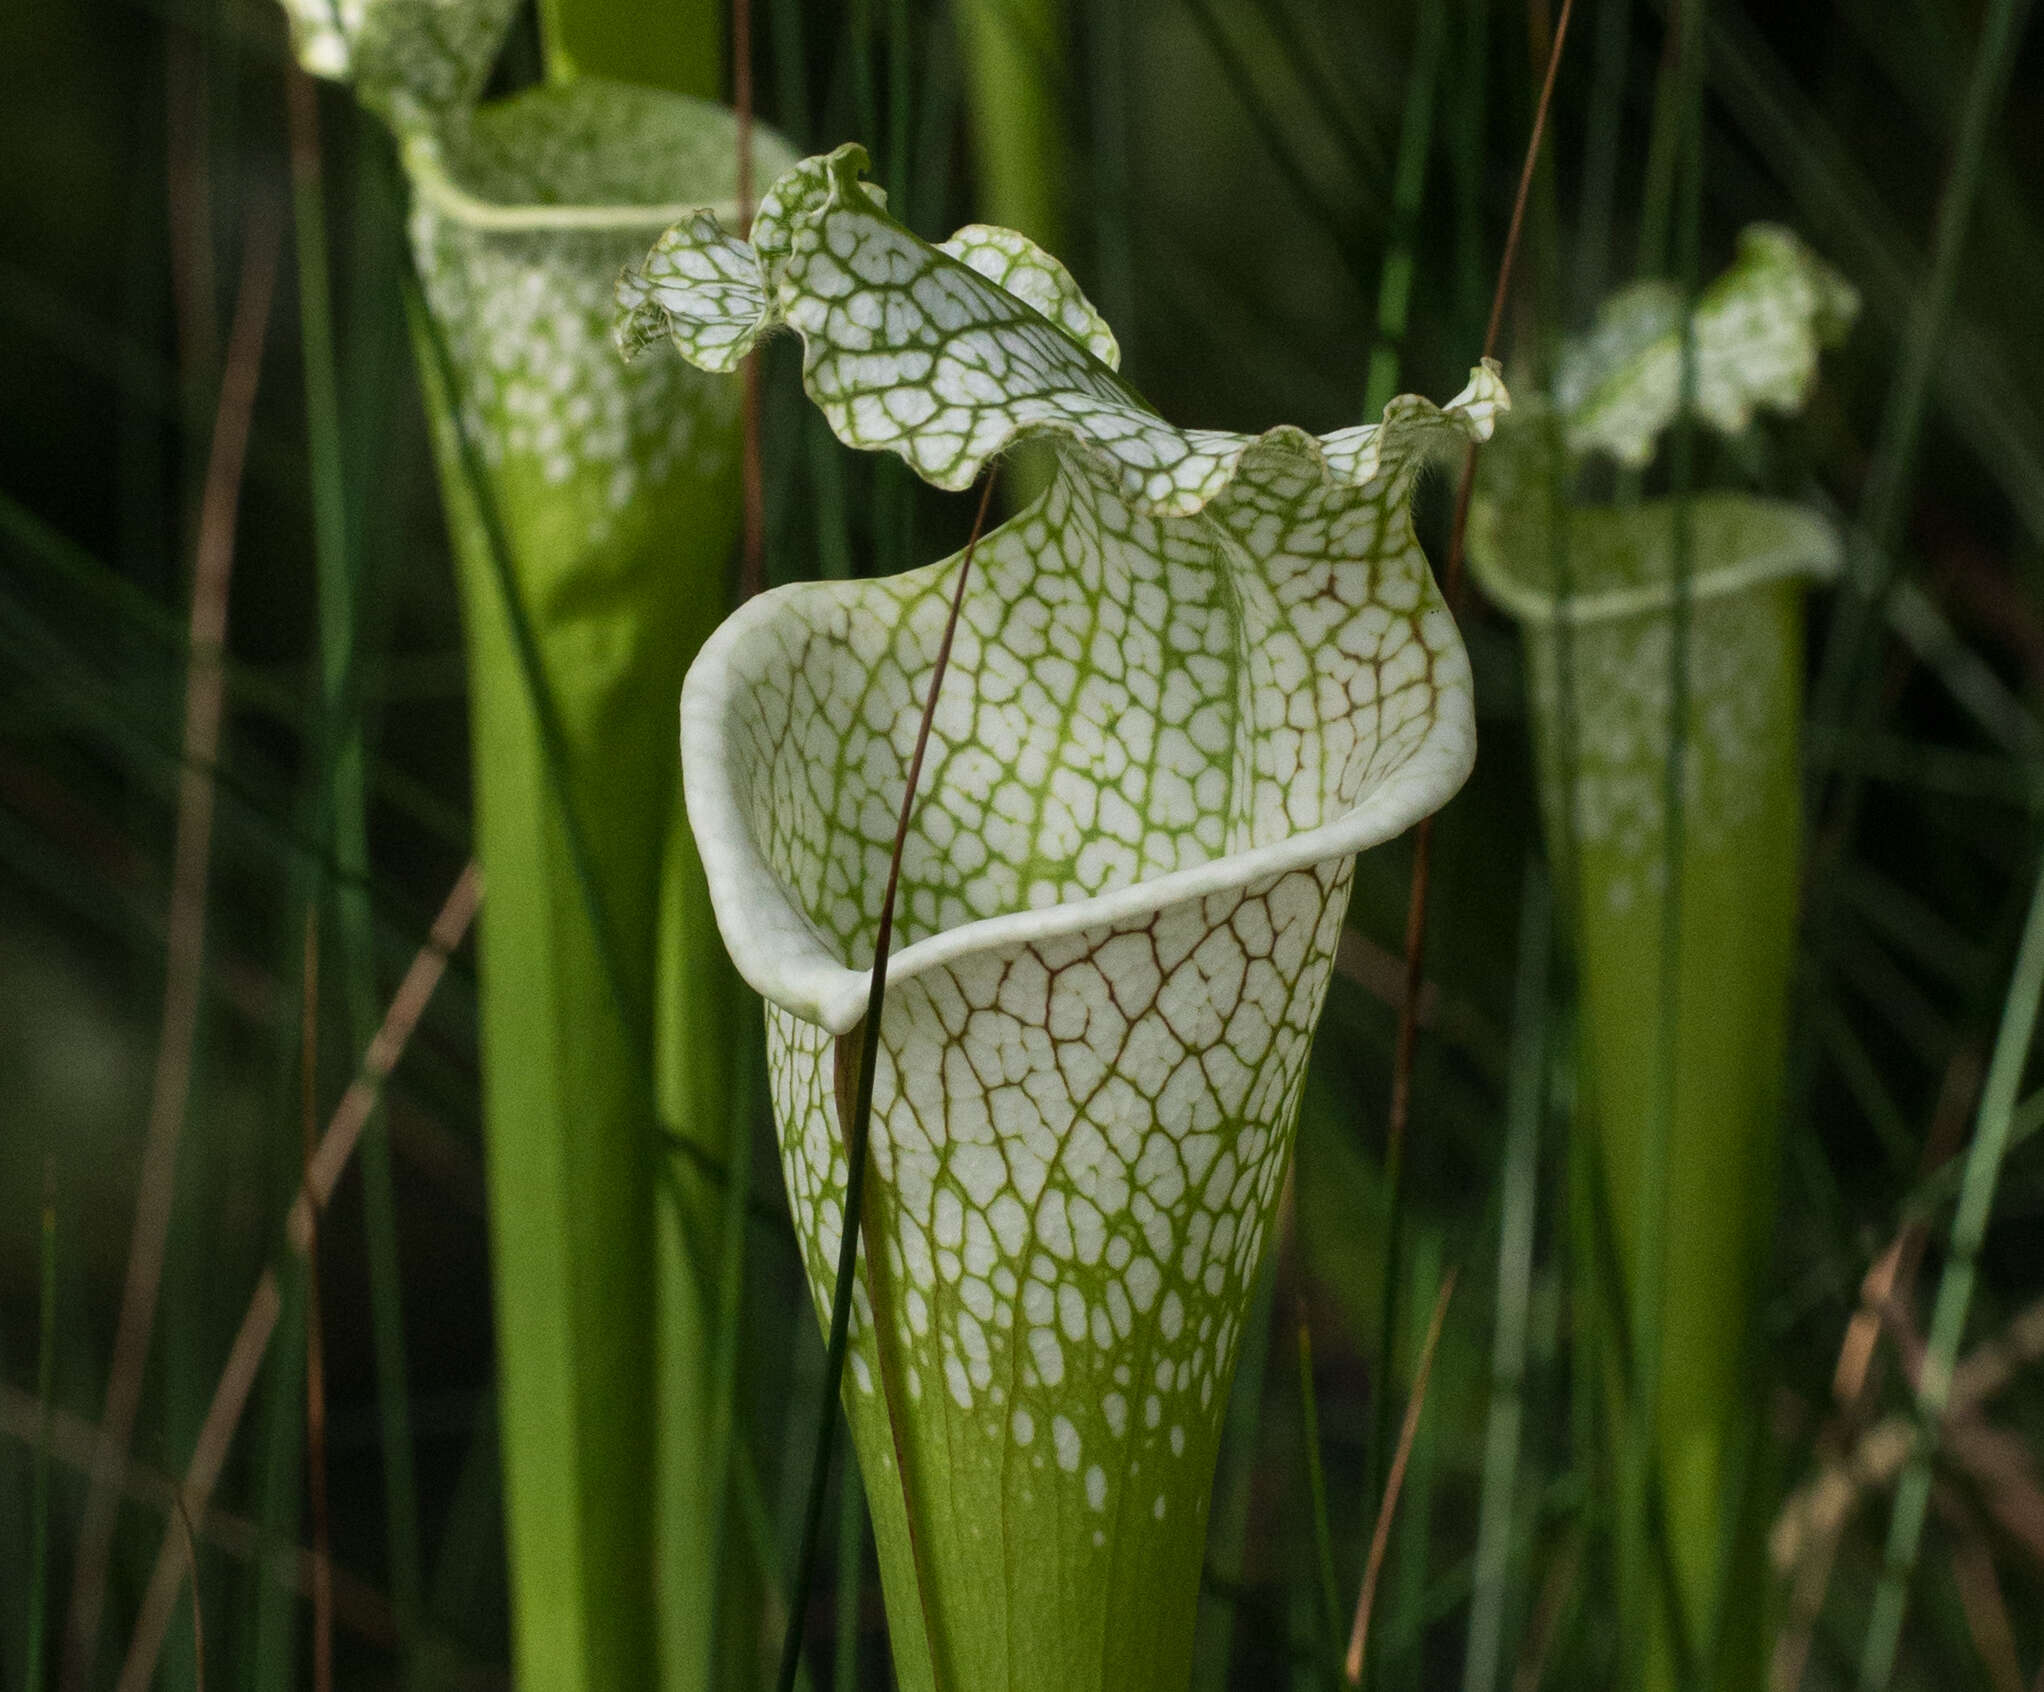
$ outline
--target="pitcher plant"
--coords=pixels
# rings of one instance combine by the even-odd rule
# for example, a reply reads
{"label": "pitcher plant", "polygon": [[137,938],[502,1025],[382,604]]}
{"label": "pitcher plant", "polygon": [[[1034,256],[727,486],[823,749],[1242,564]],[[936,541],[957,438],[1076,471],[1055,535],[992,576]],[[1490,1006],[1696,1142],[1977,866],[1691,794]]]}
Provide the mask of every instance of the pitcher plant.
{"label": "pitcher plant", "polygon": [[[1254,1271],[1266,1240],[1358,851],[1392,838],[1454,794],[1475,752],[1468,661],[1407,517],[1412,484],[1428,455],[1484,438],[1507,397],[1488,367],[1448,406],[1395,398],[1379,423],[1317,438],[1289,427],[1255,437],[1171,427],[1118,375],[1115,337],[1058,261],[1015,231],[973,225],[933,248],[891,220],[851,146],[798,165],[768,190],[747,244],[705,212],[680,222],[619,287],[626,346],[670,338],[693,363],[720,371],[781,325],[802,337],[805,388],[846,445],[895,453],[935,487],[962,490],[1018,441],[1047,442],[1056,466],[1048,490],[977,545],[902,866],[893,958],[878,1038],[863,1238],[844,1400],[873,1508],[896,1665],[904,1687],[962,1692],[1012,1685],[1174,1692],[1184,1688],[1217,1440]],[[706,643],[681,696],[683,781],[720,928],[740,973],[764,996],[782,1162],[813,1293],[827,1312],[843,1229],[849,1084],[906,770],[961,561],[952,559],[886,579],[789,585],[752,601]]]}
{"label": "pitcher plant", "polygon": [[[423,296],[414,331],[463,598],[472,720],[477,848],[487,891],[481,923],[481,1014],[502,1433],[518,1678],[554,1689],[708,1685],[720,1565],[711,1363],[721,1195],[704,1182],[747,1121],[735,1064],[747,1034],[739,992],[714,938],[702,874],[681,816],[671,754],[672,712],[685,667],[727,602],[728,561],[738,522],[738,383],[660,360],[624,367],[609,342],[614,278],[684,206],[711,202],[737,218],[737,131],[729,111],[678,93],[583,76],[481,102],[513,8],[503,0],[296,0],[289,6],[300,60],[317,74],[347,80],[393,132],[412,190],[410,241]],[[769,131],[751,137],[764,181],[790,157]],[[670,1134],[699,1155],[672,1158]]]}
{"label": "pitcher plant", "polygon": [[[1709,491],[1610,505],[1579,503],[1573,490],[1596,457],[1642,472],[1683,400],[1683,302],[1673,286],[1650,281],[1612,297],[1586,338],[1564,350],[1552,394],[1524,404],[1484,457],[1469,532],[1470,562],[1486,594],[1522,624],[1548,846],[1570,896],[1581,1008],[1578,1094],[1600,1183],[1634,1370],[1613,1394],[1612,1423],[1644,1413],[1682,1628],[1710,1686],[1757,1684],[1760,1606],[1722,1614],[1726,1579],[1757,1556],[1760,1381],[1755,1308],[1770,1242],[1787,1010],[1799,898],[1803,600],[1808,584],[1836,575],[1843,552],[1832,524],[1803,506],[1741,492]],[[1690,391],[1698,420],[1731,437],[1763,410],[1792,414],[1806,403],[1822,346],[1841,339],[1857,310],[1853,290],[1788,231],[1762,224],[1743,233],[1735,265],[1696,299],[1690,334]],[[1649,1684],[1676,1684],[1677,1630],[1659,1596],[1640,1597],[1654,1622]],[[1642,1249],[1660,1253],[1658,1309],[1640,1309]],[[1679,734],[1683,785],[1678,838],[1671,839],[1668,772]],[[1643,1347],[1659,1349],[1653,1405],[1634,1403]],[[1650,1191],[1650,1139],[1660,1131],[1664,1183]],[[1661,1033],[1668,991],[1679,1009],[1672,1053]],[[1662,907],[1671,897],[1680,909],[1672,961]]]}

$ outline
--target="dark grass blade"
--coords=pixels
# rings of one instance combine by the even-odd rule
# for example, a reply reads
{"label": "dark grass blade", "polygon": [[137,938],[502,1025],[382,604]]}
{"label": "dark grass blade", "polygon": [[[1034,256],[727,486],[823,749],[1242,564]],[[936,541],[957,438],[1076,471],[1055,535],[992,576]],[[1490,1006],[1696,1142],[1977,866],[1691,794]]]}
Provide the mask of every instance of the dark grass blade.
{"label": "dark grass blade", "polygon": [[1315,182],[1270,102],[1266,100],[1243,53],[1208,0],[1182,0],[1258,137],[1269,160],[1316,227],[1325,234],[1345,273],[1366,298],[1374,283],[1350,233],[1353,220],[1344,215]]}
{"label": "dark grass blade", "polygon": [[[1428,1619],[1428,1585],[1432,1555],[1439,1418],[1417,1420],[1408,1455],[1399,1516],[1395,1523],[1385,1619],[1372,1679],[1385,1692],[1421,1692],[1422,1658]],[[1443,1282],[1443,1231],[1431,1223],[1415,1237],[1408,1287],[1407,1333],[1426,1333],[1429,1314]]]}
{"label": "dark grass blade", "polygon": [[1437,90],[1446,41],[1449,6],[1431,2],[1420,5],[1401,127],[1393,189],[1390,237],[1378,283],[1376,314],[1376,342],[1372,345],[1362,417],[1366,423],[1375,421],[1399,386],[1415,262],[1414,244],[1428,159],[1436,140]]}
{"label": "dark grass blade", "polygon": [[[315,87],[306,72],[286,68],[299,297],[298,317],[313,507],[321,686],[316,791],[342,878],[334,892],[350,1048],[367,1041],[377,1016],[373,919],[367,896],[368,834],[362,694],[366,667],[358,587],[364,571],[350,520],[351,496],[331,297],[323,164]],[[419,1615],[421,1592],[420,1534],[406,1361],[401,1264],[398,1257],[395,1186],[386,1124],[379,1110],[365,1129],[360,1155],[391,1592],[403,1633],[409,1635]]]}
{"label": "dark grass blade", "polygon": [[1625,88],[1631,28],[1631,0],[1601,0],[1585,136],[1572,310],[1586,318],[1604,295],[1613,241],[1613,221],[1623,125]]}
{"label": "dark grass blade", "polygon": [[1464,1654],[1462,1692],[1495,1692],[1502,1655],[1519,1476],[1539,1172],[1539,1138],[1545,1101],[1553,904],[1545,876],[1537,863],[1529,864],[1521,906],[1506,1143],[1501,1178],[1503,1194],[1488,1411],[1473,1576],[1473,1595]]}
{"label": "dark grass blade", "polygon": [[1355,122],[1350,109],[1360,103],[1356,90],[1338,84],[1329,63],[1325,40],[1309,43],[1284,0],[1255,0],[1256,11],[1279,49],[1292,76],[1306,94],[1320,122],[1348,160],[1359,182],[1368,187],[1379,186],[1388,165],[1381,147],[1365,126]]}
{"label": "dark grass blade", "polygon": [[[1656,1615],[1654,1563],[1667,1560],[1665,1521],[1656,1506],[1662,1455],[1657,1438],[1663,1360],[1669,1168],[1680,1084],[1676,1070],[1683,1011],[1679,991],[1684,926],[1683,871],[1687,835],[1694,539],[1693,494],[1697,478],[1695,304],[1699,285],[1703,170],[1703,32],[1706,0],[1684,0],[1655,115],[1657,135],[1671,135],[1677,279],[1682,292],[1680,398],[1670,444],[1673,600],[1668,656],[1667,747],[1662,783],[1663,846],[1657,1029],[1652,1106],[1641,1146],[1633,1223],[1636,1244],[1627,1279],[1632,1358],[1620,1451],[1619,1594],[1627,1671],[1644,1679],[1655,1647],[1687,1638],[1664,1608]],[[1649,204],[1647,239],[1652,242],[1657,209]],[[1654,257],[1643,247],[1642,270],[1649,270]]]}
{"label": "dark grass blade", "polygon": [[1458,336],[1473,336],[1482,320],[1489,269],[1486,259],[1487,240],[1484,232],[1485,186],[1488,166],[1485,152],[1489,105],[1489,0],[1463,0],[1460,9],[1460,52],[1451,138],[1454,177],[1455,319]]}
{"label": "dark grass blade", "polygon": [[1338,1657],[1341,1616],[1324,1470],[1310,1325],[1303,1297],[1297,1308],[1297,1363],[1302,1435],[1314,1549],[1324,1655],[1331,1665]]}
{"label": "dark grass blade", "polygon": [[1456,1279],[1452,1268],[1441,1283],[1415,1366],[1411,1392],[1376,1517],[1344,1663],[1346,1679],[1352,1687],[1363,1684],[1377,1590],[1402,1489],[1424,1409],[1431,1372]]}
{"label": "dark grass blade", "polygon": [[1235,1596],[1246,1577],[1245,1552],[1256,1470],[1263,1397],[1268,1367],[1279,1253],[1270,1249],[1256,1271],[1225,1419],[1211,1507],[1193,1682],[1196,1692],[1219,1692],[1227,1686],[1238,1612]]}
{"label": "dark grass blade", "polygon": [[56,1346],[56,1211],[51,1170],[46,1166],[44,1195],[40,1217],[38,1327],[36,1389],[41,1420],[33,1460],[29,1531],[30,1543],[26,1607],[24,1692],[40,1692],[45,1683],[43,1669],[50,1547],[50,1416],[52,1411]]}
{"label": "dark grass blade", "polygon": [[[36,572],[52,589],[60,589],[115,619],[120,635],[145,642],[170,662],[189,663],[189,637],[184,625],[152,596],[6,493],[0,491],[0,536],[22,568]],[[370,770],[375,798],[437,841],[458,852],[467,850],[467,823],[461,812],[428,786],[382,759],[371,759]],[[232,709],[254,713],[300,737],[309,732],[302,695],[271,671],[222,654],[221,672]],[[160,761],[171,767],[191,761],[150,721],[135,724],[160,751]],[[14,617],[29,615],[26,594],[10,600],[5,610]],[[216,777],[232,797],[234,773],[215,768]],[[329,863],[328,873],[338,876],[341,866]],[[109,698],[103,708],[115,709]]]}
{"label": "dark grass blade", "polygon": [[207,767],[218,752],[225,691],[217,655],[225,646],[229,588],[238,535],[241,484],[273,293],[279,232],[274,214],[266,212],[252,228],[245,248],[233,332],[219,399],[194,550],[194,579],[183,741],[188,766],[180,781],[166,982],[148,1129],[97,1456],[74,1565],[60,1684],[73,1689],[87,1684],[95,1657],[119,1507],[113,1484],[128,1455],[156,1318],[197,1034],[216,794]]}
{"label": "dark grass blade", "polygon": [[1931,1465],[1978,1276],[1979,1256],[2016,1121],[2018,1091],[2034,1040],[2044,989],[2044,875],[2039,875],[2010,982],[1973,1140],[1966,1158],[1959,1207],[1953,1223],[1950,1250],[1939,1287],[1915,1395],[1920,1431],[1918,1447],[1898,1486],[1880,1578],[1865,1633],[1858,1678],[1860,1692],[1885,1692],[1893,1671],[1932,1483]]}
{"label": "dark grass blade", "polygon": [[[758,1044],[748,1043],[741,1069],[741,1084],[734,1089],[736,1106],[729,1128],[719,1238],[721,1249],[715,1281],[716,1295],[713,1356],[711,1362],[711,1475],[725,1477],[713,1495],[714,1526],[711,1538],[717,1568],[729,1566],[727,1511],[735,1443],[743,1438],[738,1428],[747,1251],[751,1210],[749,1203],[756,1103],[767,1093]],[[712,1664],[722,1660],[721,1647],[710,1654]]]}
{"label": "dark grass blade", "polygon": [[1140,368],[1135,339],[1137,250],[1132,231],[1132,150],[1129,118],[1130,86],[1127,67],[1131,32],[1130,0],[1096,0],[1088,14],[1087,52],[1091,103],[1090,143],[1094,162],[1094,269],[1097,276],[1096,296],[1104,316],[1117,327],[1125,367]]}
{"label": "dark grass blade", "polygon": [[857,1692],[860,1676],[859,1652],[862,1638],[862,1612],[864,1593],[864,1548],[867,1528],[863,1489],[856,1463],[846,1463],[841,1470],[836,1570],[835,1619],[835,1646],[832,1692]]}
{"label": "dark grass blade", "polygon": [[[1385,1136],[1385,1170],[1391,1205],[1384,1246],[1381,1358],[1396,1356],[1406,1172],[1406,1149],[1425,962],[1434,818],[1429,815],[1416,826],[1404,943],[1405,978],[1399,1008]],[[1528,202],[1573,12],[1573,0],[1563,0],[1556,22],[1545,73],[1522,162],[1511,218],[1501,255],[1483,343],[1483,357],[1495,357]],[[1451,608],[1459,603],[1465,538],[1479,452],[1473,443],[1464,455],[1442,580],[1443,592]],[[1380,1366],[1370,1426],[1367,1475],[1374,1485],[1388,1489],[1388,1472],[1382,1470],[1391,1399],[1391,1370]],[[1351,1653],[1360,1673],[1361,1651]]]}
{"label": "dark grass blade", "polygon": [[[457,878],[429,934],[392,998],[377,1037],[367,1047],[358,1072],[331,1115],[312,1164],[313,1175],[292,1203],[283,1234],[290,1259],[302,1259],[316,1213],[325,1207],[353,1151],[363,1122],[406,1048],[445,973],[450,956],[466,934],[480,896],[479,879],[472,863]],[[203,1514],[227,1457],[282,1308],[278,1267],[274,1262],[260,1275],[210,1398],[182,1481],[182,1495]],[[122,1692],[142,1692],[152,1681],[186,1568],[183,1542],[174,1534],[165,1534],[131,1636],[119,1683]]]}
{"label": "dark grass blade", "polygon": [[[1896,573],[1896,556],[1946,324],[1952,312],[1996,113],[2005,93],[2030,0],[1994,0],[1987,11],[1972,67],[1944,192],[1940,198],[1931,265],[1903,342],[1902,363],[1884,409],[1880,433],[1849,540],[1846,591],[1819,664],[1811,716],[1819,734],[1856,739],[1871,728],[1877,693],[1870,658],[1880,610]],[[1832,807],[1835,839],[1850,839],[1858,813],[1862,785],[1848,773],[1841,781]]]}

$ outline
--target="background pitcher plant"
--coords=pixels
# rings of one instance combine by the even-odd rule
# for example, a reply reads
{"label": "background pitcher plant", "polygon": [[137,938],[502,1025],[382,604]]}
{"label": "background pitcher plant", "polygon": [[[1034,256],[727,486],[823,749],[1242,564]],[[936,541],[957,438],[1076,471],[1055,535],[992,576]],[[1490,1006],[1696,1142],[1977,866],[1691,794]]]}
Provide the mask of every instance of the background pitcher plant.
{"label": "background pitcher plant", "polygon": [[[1485,590],[1524,625],[1547,837],[1570,898],[1581,999],[1580,1103],[1585,1130],[1576,1175],[1601,1218],[1579,1243],[1588,1284],[1602,1285],[1625,1335],[1608,1357],[1615,1383],[1607,1453],[1616,1477],[1630,1419],[1646,1422],[1661,1526],[1620,1522],[1621,1567],[1650,1563],[1647,1541],[1664,1533],[1692,1652],[1716,1685],[1750,1686],[1759,1672],[1760,1616],[1754,1605],[1727,1606],[1724,1581],[1758,1546],[1763,1377],[1753,1310],[1770,1248],[1801,848],[1802,596],[1809,582],[1837,574],[1842,542],[1826,517],[1790,501],[1717,490],[1596,505],[1581,497],[1582,483],[1614,463],[1636,477],[1686,399],[1713,430],[1735,437],[1761,412],[1799,412],[1812,390],[1821,347],[1842,339],[1858,308],[1855,292],[1788,230],[1756,225],[1742,235],[1738,262],[1699,296],[1685,336],[1681,293],[1669,283],[1640,283],[1607,300],[1589,334],[1563,351],[1552,396],[1524,404],[1483,461],[1470,552]],[[1649,1685],[1680,1684],[1674,1626],[1651,1571],[1631,1613],[1657,1615]],[[1680,1009],[1673,1052],[1660,1038],[1671,992]],[[1661,914],[1668,899],[1680,909],[1673,949]]]}
{"label": "background pitcher plant", "polygon": [[[666,361],[623,367],[609,340],[615,274],[684,203],[713,202],[737,219],[737,129],[729,111],[681,93],[578,75],[479,104],[513,9],[487,0],[448,6],[377,0],[350,10],[310,0],[290,10],[304,63],[342,77],[392,125],[412,192],[410,235],[420,284],[412,326],[464,597],[474,746],[477,852],[489,889],[481,922],[483,1038],[507,1499],[524,1675],[554,1687],[703,1682],[719,1602],[724,1455],[711,1428],[723,1193],[704,1179],[747,1134],[740,993],[718,952],[665,745],[682,671],[728,598],[727,558],[738,527],[738,384]],[[785,147],[763,129],[751,141],[768,173],[787,161]],[[720,48],[714,13],[697,55],[714,87]]]}

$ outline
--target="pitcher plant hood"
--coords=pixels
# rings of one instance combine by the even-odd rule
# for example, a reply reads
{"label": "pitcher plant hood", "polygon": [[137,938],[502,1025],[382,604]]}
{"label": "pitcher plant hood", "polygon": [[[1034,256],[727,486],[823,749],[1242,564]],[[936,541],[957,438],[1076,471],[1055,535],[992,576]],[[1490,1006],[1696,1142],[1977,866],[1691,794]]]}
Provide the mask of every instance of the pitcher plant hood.
{"label": "pitcher plant hood", "polygon": [[[1450,798],[1472,765],[1474,741],[1466,658],[1405,515],[1412,482],[1431,451],[1487,436],[1505,390],[1487,367],[1445,408],[1402,395],[1380,423],[1317,437],[1284,426],[1258,437],[1172,428],[1117,375],[1115,341],[1060,263],[1016,233],[977,225],[932,248],[888,220],[851,146],[793,169],[764,196],[751,246],[725,234],[707,212],[683,222],[621,286],[623,341],[634,349],[665,331],[704,368],[730,369],[763,331],[787,323],[804,336],[806,388],[847,445],[893,451],[934,486],[961,490],[1016,440],[1048,436],[1058,447],[1058,476],[1045,497],[980,544],[903,871],[901,919],[889,982],[978,951],[1078,933],[1353,853],[1392,837]],[[682,704],[683,778],[727,945],[764,998],[837,1034],[857,1022],[906,761],[945,615],[949,560],[887,580],[799,583],[760,597],[725,623],[691,669]]]}

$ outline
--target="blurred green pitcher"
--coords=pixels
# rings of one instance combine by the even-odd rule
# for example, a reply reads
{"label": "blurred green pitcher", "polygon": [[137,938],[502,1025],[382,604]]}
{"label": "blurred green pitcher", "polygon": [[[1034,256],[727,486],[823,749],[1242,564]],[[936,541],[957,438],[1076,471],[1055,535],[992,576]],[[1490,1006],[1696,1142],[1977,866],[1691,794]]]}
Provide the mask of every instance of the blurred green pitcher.
{"label": "blurred green pitcher", "polygon": [[[1659,1516],[1682,1624],[1672,1629],[1658,1572],[1623,1612],[1655,1616],[1647,1684],[1673,1686],[1681,1638],[1708,1686],[1757,1685],[1760,1595],[1726,1592],[1736,1570],[1761,1567],[1756,1299],[1770,1248],[1787,1007],[1798,911],[1804,590],[1839,570],[1841,545],[1830,523],[1794,504],[1725,491],[1590,507],[1570,499],[1584,460],[1602,453],[1636,476],[1682,404],[1684,350],[1679,293],[1647,282],[1611,299],[1588,337],[1565,352],[1552,398],[1522,403],[1485,456],[1469,534],[1470,559],[1484,591],[1522,624],[1548,846],[1571,904],[1581,1007],[1579,1099],[1606,1227],[1584,1270],[1610,1285],[1628,1343],[1612,1379],[1612,1429],[1649,1429],[1633,1482],[1660,1500],[1620,1516],[1621,1568],[1654,1569],[1648,1542],[1625,1544]],[[1760,225],[1744,233],[1736,266],[1700,296],[1692,319],[1690,393],[1697,417],[1728,436],[1746,428],[1756,408],[1799,410],[1815,375],[1818,347],[1843,335],[1857,305],[1849,287],[1787,231]]]}

